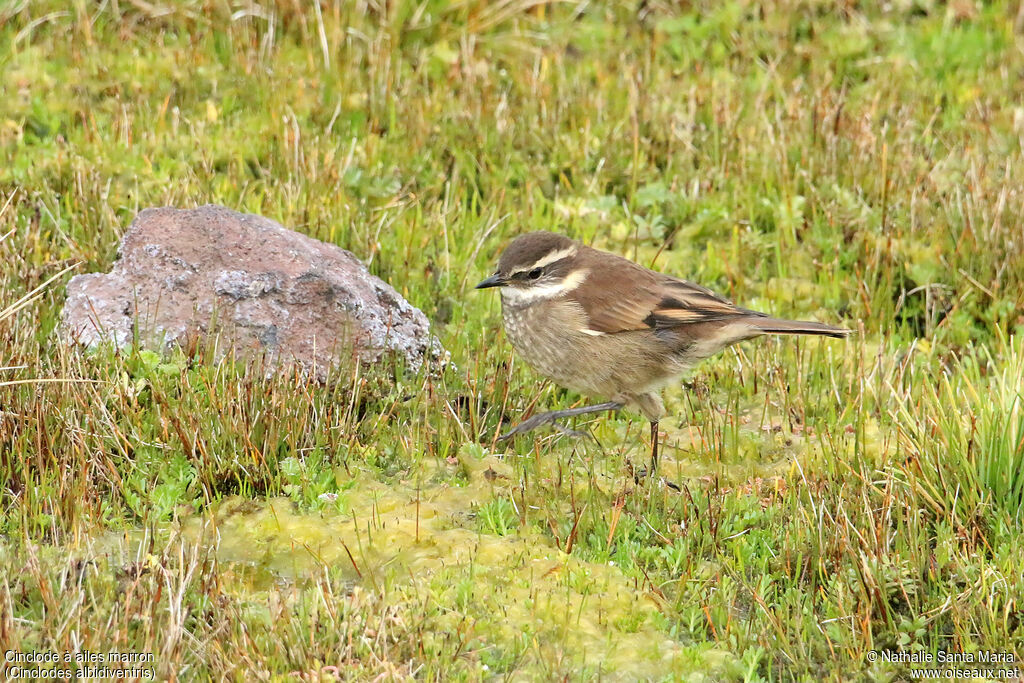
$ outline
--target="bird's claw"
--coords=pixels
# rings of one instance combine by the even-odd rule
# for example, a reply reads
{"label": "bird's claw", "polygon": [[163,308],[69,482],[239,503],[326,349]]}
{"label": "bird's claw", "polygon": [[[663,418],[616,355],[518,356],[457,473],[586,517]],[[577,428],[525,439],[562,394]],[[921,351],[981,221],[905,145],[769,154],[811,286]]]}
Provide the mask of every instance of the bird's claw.
{"label": "bird's claw", "polygon": [[[641,480],[646,478],[650,475],[656,475],[656,471],[648,472],[647,467],[642,467],[641,469],[634,471],[634,483],[638,485],[640,484]],[[669,480],[664,477],[660,477],[660,482],[675,491],[682,491],[681,486]]]}
{"label": "bird's claw", "polygon": [[500,442],[507,440],[518,434],[530,431],[542,425],[550,423],[554,424],[556,428],[564,434],[575,436],[592,436],[592,435],[565,428],[557,423],[558,419],[570,418],[610,410],[619,410],[623,404],[617,401],[610,401],[599,405],[587,406],[547,412],[535,415],[527,419],[496,440]]}
{"label": "bird's claw", "polygon": [[575,438],[589,438],[599,445],[600,445],[595,436],[589,432],[576,430],[566,427],[558,422],[556,421],[552,423],[553,428],[563,435]]}
{"label": "bird's claw", "polygon": [[549,422],[555,430],[564,435],[575,438],[589,438],[597,442],[597,438],[588,432],[580,431],[569,428],[561,424],[554,417],[549,417],[545,414],[540,414],[532,417],[521,423],[505,434],[498,437],[496,441],[501,442],[507,441],[517,435],[530,431]]}
{"label": "bird's claw", "polygon": [[507,440],[518,434],[524,433],[532,430],[548,422],[554,422],[554,417],[549,413],[542,413],[533,416],[523,421],[508,432],[497,439],[499,442]]}

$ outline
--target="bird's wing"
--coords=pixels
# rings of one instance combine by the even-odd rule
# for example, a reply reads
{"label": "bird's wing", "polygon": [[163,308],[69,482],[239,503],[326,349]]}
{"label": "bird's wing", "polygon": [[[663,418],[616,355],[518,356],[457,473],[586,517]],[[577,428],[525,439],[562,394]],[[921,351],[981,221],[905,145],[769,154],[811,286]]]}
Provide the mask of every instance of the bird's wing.
{"label": "bird's wing", "polygon": [[697,323],[715,322],[753,314],[753,312],[738,307],[712,291],[699,285],[649,270],[620,257],[608,254],[609,260],[592,269],[587,278],[587,286],[570,291],[567,295],[585,310],[590,331],[608,334],[639,330],[666,329]]}
{"label": "bird's wing", "polygon": [[661,274],[663,296],[658,305],[651,313],[650,326],[658,328],[672,327],[681,324],[719,321],[752,315],[762,315],[748,309],[741,308],[709,289],[691,282]]}

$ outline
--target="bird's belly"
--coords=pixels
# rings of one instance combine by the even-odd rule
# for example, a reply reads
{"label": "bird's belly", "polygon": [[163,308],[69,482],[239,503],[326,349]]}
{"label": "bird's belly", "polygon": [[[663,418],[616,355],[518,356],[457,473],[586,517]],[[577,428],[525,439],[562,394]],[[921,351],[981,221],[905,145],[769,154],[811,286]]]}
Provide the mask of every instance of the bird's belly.
{"label": "bird's belly", "polygon": [[682,362],[679,357],[665,351],[653,334],[641,331],[597,336],[582,332],[582,322],[572,309],[555,306],[514,307],[503,304],[504,324],[508,338],[519,355],[536,371],[563,386],[587,395],[614,398],[657,390],[686,370],[689,364]]}
{"label": "bird's belly", "polygon": [[590,389],[580,381],[585,372],[587,361],[583,348],[573,339],[576,335],[569,331],[573,329],[558,319],[534,307],[520,307],[514,308],[506,306],[503,311],[506,334],[517,352],[529,366],[541,374],[568,388],[583,391]]}

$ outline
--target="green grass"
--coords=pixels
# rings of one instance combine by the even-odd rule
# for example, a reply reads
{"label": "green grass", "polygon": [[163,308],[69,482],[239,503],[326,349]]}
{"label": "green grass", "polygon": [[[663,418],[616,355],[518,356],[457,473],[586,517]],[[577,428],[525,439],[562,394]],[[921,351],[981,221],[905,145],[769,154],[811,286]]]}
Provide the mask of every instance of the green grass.
{"label": "green grass", "polygon": [[[41,0],[0,5],[0,562],[0,646],[19,652],[146,652],[156,677],[188,679],[459,679],[903,680],[911,665],[871,661],[871,652],[1007,652],[1023,658],[1024,289],[1021,34],[1016,7],[915,2],[833,8],[830,3],[674,3],[283,2],[263,8],[217,1],[68,3]],[[238,363],[213,363],[205,348],[162,356],[143,349],[65,350],[53,339],[68,273],[109,270],[120,236],[141,207],[210,203],[257,213],[351,250],[429,316],[455,364],[411,377],[387,366],[339,373],[318,385],[287,373],[269,381]],[[751,309],[846,324],[859,332],[851,340],[771,339],[747,343],[700,365],[684,386],[669,387],[663,472],[683,489],[632,481],[649,448],[644,420],[628,413],[585,422],[601,445],[544,432],[505,447],[494,436],[526,411],[573,405],[580,397],[543,383],[517,360],[501,334],[497,297],[471,289],[512,236],[533,229],[556,230],[717,289]]]}

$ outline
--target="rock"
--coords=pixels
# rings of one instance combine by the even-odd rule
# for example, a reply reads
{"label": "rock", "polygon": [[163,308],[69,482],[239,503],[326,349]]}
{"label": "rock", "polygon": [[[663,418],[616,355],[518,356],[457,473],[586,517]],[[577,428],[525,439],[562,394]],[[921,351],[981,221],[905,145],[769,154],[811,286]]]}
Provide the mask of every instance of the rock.
{"label": "rock", "polygon": [[109,273],[77,275],[70,281],[58,333],[64,340],[91,346],[107,341],[122,347],[132,342],[136,328],[142,345],[184,346],[215,333],[237,350],[264,354],[274,366],[293,360],[322,378],[329,368],[354,357],[372,364],[393,351],[414,371],[427,359],[446,360],[448,355],[430,332],[427,318],[386,283],[373,275],[350,252],[290,230],[266,218],[211,205],[192,209],[159,208],[143,210],[134,220],[121,242],[118,258]]}

